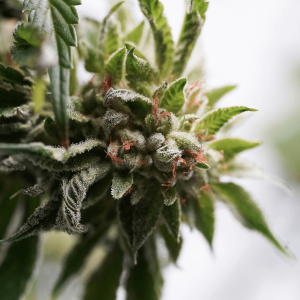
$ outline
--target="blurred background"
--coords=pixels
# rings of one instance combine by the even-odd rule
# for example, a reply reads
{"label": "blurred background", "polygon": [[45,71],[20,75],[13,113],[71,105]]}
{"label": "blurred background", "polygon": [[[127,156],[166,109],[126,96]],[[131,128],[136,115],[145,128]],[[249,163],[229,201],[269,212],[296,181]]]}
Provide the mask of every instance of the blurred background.
{"label": "blurred background", "polygon": [[[284,179],[292,188],[292,192],[267,182],[249,179],[235,180],[252,194],[265,214],[271,229],[278,238],[296,258],[288,260],[278,253],[271,244],[259,234],[243,228],[232,216],[225,207],[219,204],[216,211],[216,228],[212,251],[199,233],[183,226],[182,230],[184,245],[177,266],[168,266],[164,271],[165,281],[162,300],[221,300],[300,300],[300,115],[300,0],[210,0],[205,23],[200,39],[192,56],[190,67],[200,66],[203,70],[208,89],[231,84],[236,84],[238,88],[221,99],[219,107],[242,105],[259,109],[246,122],[242,122],[231,134],[236,137],[253,138],[263,140],[263,145],[242,155],[258,164],[269,174]],[[38,279],[27,293],[26,300],[50,300],[50,292],[59,273],[59,262],[76,240],[63,234],[50,233],[45,235],[45,255],[39,266],[40,273]],[[185,0],[161,0],[173,34],[174,40],[178,40],[186,7]],[[83,5],[77,7],[81,17],[87,17],[102,21],[113,1],[105,0],[82,0]],[[70,283],[67,290],[59,299],[77,300],[82,290],[82,283],[91,266],[103,256],[103,249],[99,247],[87,264],[84,272]],[[125,0],[135,7],[133,24],[143,18],[137,6],[138,0]],[[86,73],[82,67],[77,70],[82,81],[88,81],[93,74]],[[118,292],[118,300],[125,299],[121,288]],[[31,290],[35,290],[35,297]]]}

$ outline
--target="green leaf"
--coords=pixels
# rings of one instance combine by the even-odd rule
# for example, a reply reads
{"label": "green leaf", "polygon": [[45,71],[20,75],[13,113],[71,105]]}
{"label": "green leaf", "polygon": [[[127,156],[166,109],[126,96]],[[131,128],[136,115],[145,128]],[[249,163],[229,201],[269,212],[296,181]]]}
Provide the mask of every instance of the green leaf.
{"label": "green leaf", "polygon": [[86,231],[86,227],[80,224],[82,203],[90,186],[97,181],[105,177],[108,173],[110,171],[111,165],[109,162],[104,162],[92,165],[88,168],[74,174],[70,180],[64,179],[63,178],[62,183],[63,201],[61,207],[58,214],[58,218],[60,218],[60,226],[63,230],[68,232],[69,234],[74,233],[81,233]]}
{"label": "green leaf", "polygon": [[229,85],[231,86],[226,86],[218,88],[213,89],[207,92],[206,91],[206,95],[209,101],[208,104],[209,107],[213,107],[215,103],[219,100],[226,94],[236,88],[236,85]]}
{"label": "green leaf", "polygon": [[169,255],[172,261],[176,264],[178,258],[181,250],[182,244],[183,242],[182,237],[179,237],[179,241],[177,241],[174,237],[169,231],[166,225],[164,225],[164,224],[160,226],[160,233],[164,240],[164,241],[169,253]]}
{"label": "green leaf", "polygon": [[181,32],[176,49],[174,63],[172,72],[176,79],[181,75],[184,70],[196,43],[201,31],[205,18],[205,14],[208,4],[208,3],[203,0],[190,0],[188,6],[188,10],[186,14]]}
{"label": "green leaf", "polygon": [[42,162],[38,162],[38,159],[48,159],[64,163],[68,161],[71,158],[89,151],[94,148],[99,147],[103,148],[106,147],[105,143],[101,141],[95,140],[87,140],[84,142],[76,144],[72,144],[67,150],[63,147],[59,147],[47,146],[41,143],[17,144],[10,144],[0,143],[0,153],[6,154],[22,154],[24,155],[33,162],[37,162],[37,164],[42,166]]}
{"label": "green leaf", "polygon": [[109,54],[109,55],[115,52],[119,49],[120,45],[120,34],[119,29],[116,23],[111,21],[109,22],[107,22],[106,37],[104,52],[105,54]]}
{"label": "green leaf", "polygon": [[225,202],[234,213],[237,217],[240,222],[246,227],[250,229],[256,230],[262,234],[274,244],[281,252],[286,253],[286,251],[275,238],[269,229],[263,215],[261,211],[253,201],[248,193],[241,187],[233,183],[211,183],[211,186],[216,193],[219,198]]}
{"label": "green leaf", "polygon": [[[133,48],[129,50],[129,51],[126,58],[126,79],[128,82],[129,87],[139,92],[140,92],[141,88],[141,84],[146,83],[151,83],[153,82],[153,78],[156,74],[156,73],[150,65],[149,62],[141,58],[137,57],[134,53],[135,48]],[[150,96],[152,94],[148,95],[146,96]]]}
{"label": "green leaf", "polygon": [[138,263],[130,270],[129,275],[126,286],[127,295],[126,300],[159,300],[161,295],[161,289],[163,282],[162,276],[161,275],[155,247],[155,243],[150,243],[152,244],[147,243],[139,252],[138,259]]}
{"label": "green leaf", "polygon": [[260,142],[253,142],[239,139],[231,138],[227,138],[219,140],[218,140],[209,144],[208,147],[217,151],[224,151],[224,157],[226,161],[230,160],[231,159],[237,154],[241,152],[252,148],[257,146],[261,144]]}
{"label": "green leaf", "polygon": [[[36,236],[29,239],[26,239],[18,243],[12,244],[8,250],[5,259],[0,267],[0,292],[3,299],[9,300],[13,300],[20,299],[25,290],[27,283],[32,276],[33,275],[38,255],[39,241],[39,237]],[[35,207],[38,203],[38,199],[34,200],[34,199],[26,200],[26,212],[24,218],[25,219],[33,212]]]}
{"label": "green leaf", "polygon": [[58,65],[55,65],[48,69],[51,83],[50,88],[51,89],[53,105],[55,117],[58,127],[60,131],[62,146],[69,146],[68,128],[67,107],[67,103],[69,95],[69,86],[70,74],[69,70]]}
{"label": "green leaf", "polygon": [[123,38],[123,41],[126,42],[126,41],[133,42],[134,44],[138,45],[142,37],[144,29],[145,22],[143,21],[129,33]]}
{"label": "green leaf", "polygon": [[221,127],[226,123],[233,117],[243,112],[248,111],[258,111],[255,109],[249,108],[242,106],[235,106],[233,107],[225,108],[221,108],[208,113],[203,117],[197,125],[195,131],[202,130],[207,130],[207,134],[212,135],[218,132]]}
{"label": "green leaf", "polygon": [[77,24],[79,20],[77,12],[74,6],[81,4],[81,0],[25,0],[23,4],[23,11],[28,11],[29,15],[28,19],[30,23],[46,32],[50,37],[52,42],[52,46],[58,56],[58,62],[49,69],[50,83],[55,116],[57,122],[60,130],[62,145],[67,147],[69,143],[68,132],[68,123],[66,111],[66,105],[69,93],[69,80],[70,75],[68,69],[72,68],[71,46],[77,46],[76,32],[72,24]]}
{"label": "green leaf", "polygon": [[111,195],[112,195],[114,199],[119,199],[123,197],[132,185],[133,183],[133,173],[125,173],[115,172],[112,182]]}
{"label": "green leaf", "polygon": [[168,206],[164,206],[162,214],[164,218],[165,223],[170,233],[177,242],[179,241],[181,218],[181,209],[180,204],[178,198],[172,205]]}
{"label": "green leaf", "polygon": [[118,211],[118,215],[120,223],[125,234],[127,238],[128,243],[132,250],[135,258],[138,250],[145,242],[149,236],[153,231],[156,227],[163,208],[163,199],[158,188],[152,187],[151,193],[148,192],[143,199],[141,199],[139,203],[135,205],[131,205],[130,197],[125,197],[119,202]]}
{"label": "green leaf", "polygon": [[177,199],[176,191],[175,187],[172,187],[168,189],[165,193],[164,202],[165,206],[172,206]]}
{"label": "green leaf", "polygon": [[[54,228],[60,203],[57,198],[58,196],[56,193],[52,198],[52,199],[40,205],[27,220],[25,224],[12,236],[4,240],[0,240],[0,243],[5,242],[15,242],[39,233],[42,232],[48,231]],[[26,239],[29,240],[31,239]]]}
{"label": "green leaf", "polygon": [[167,20],[163,14],[163,5],[157,0],[139,0],[140,6],[143,13],[148,20],[153,33],[155,43],[156,57],[156,63],[159,69],[162,76],[165,77],[167,74],[171,66],[173,58],[173,42],[170,28],[167,23]]}
{"label": "green leaf", "polygon": [[140,94],[138,94],[129,90],[121,89],[115,90],[112,88],[106,93],[104,101],[104,106],[114,105],[118,106],[119,101],[120,102],[126,104],[130,109],[132,113],[142,118],[145,118],[147,114],[151,113],[153,103],[150,98],[144,96]]}
{"label": "green leaf", "polygon": [[123,268],[123,252],[120,246],[118,241],[116,241],[103,261],[97,270],[93,273],[91,277],[88,281],[86,286],[86,290],[83,300],[95,300],[99,299],[99,295],[106,300],[112,300],[116,299],[117,288],[118,289]]}
{"label": "green leaf", "polygon": [[22,85],[31,85],[31,81],[27,79],[21,70],[15,69],[11,67],[7,67],[6,69],[0,62],[0,78],[4,80],[12,83],[16,83]]}
{"label": "green leaf", "polygon": [[5,118],[17,118],[21,120],[26,120],[32,116],[32,104],[26,104],[16,107],[0,108],[0,117]]}
{"label": "green leaf", "polygon": [[15,106],[19,106],[24,104],[30,101],[31,99],[31,91],[30,87],[26,86],[22,86],[17,84],[13,85],[0,79],[0,97],[1,101],[0,103],[0,107],[6,107],[4,108]]}
{"label": "green leaf", "polygon": [[11,195],[12,195],[20,189],[21,189],[21,185],[17,182],[11,177],[7,175],[6,174],[7,178],[4,178],[3,175],[0,177],[2,183],[5,188],[6,189],[2,188],[2,191],[0,197],[0,239],[3,239],[14,212],[17,204],[17,198],[11,200],[9,199]]}
{"label": "green leaf", "polygon": [[105,73],[109,75],[112,80],[113,85],[117,85],[121,80],[123,75],[123,64],[126,54],[126,47],[124,47],[118,50],[110,56],[105,66]]}
{"label": "green leaf", "polygon": [[0,162],[0,173],[8,173],[14,171],[22,171],[26,169],[25,165],[24,165],[18,161],[18,159],[12,156],[10,156],[4,159]]}
{"label": "green leaf", "polygon": [[134,49],[134,53],[137,57],[142,59],[146,61],[147,61],[147,59],[139,49],[138,51],[136,44],[135,44],[132,42],[126,42],[124,43],[127,50],[130,51],[133,47]]}
{"label": "green leaf", "polygon": [[107,224],[103,224],[100,228],[87,237],[81,236],[80,240],[77,243],[68,254],[63,264],[63,269],[58,280],[55,285],[53,292],[55,295],[60,290],[67,281],[70,278],[74,275],[79,272],[79,271],[83,266],[89,255],[102,237],[106,233],[108,228]]}
{"label": "green leaf", "polygon": [[49,67],[56,62],[56,51],[50,46],[50,42],[47,38],[47,34],[38,27],[33,24],[18,23],[14,30],[13,34],[14,38],[14,46],[10,49],[13,56],[13,60],[20,65],[25,65],[38,70],[39,74],[43,72],[45,68]]}
{"label": "green leaf", "polygon": [[49,137],[55,140],[58,140],[59,138],[58,130],[56,125],[52,118],[51,117],[47,117],[44,122],[44,129],[46,133],[47,137]]}
{"label": "green leaf", "polygon": [[26,123],[19,122],[13,123],[8,123],[0,124],[0,134],[4,134],[6,135],[17,132],[25,132],[30,130],[33,126],[36,120],[37,119],[33,118]]}
{"label": "green leaf", "polygon": [[208,193],[201,192],[201,194],[198,200],[194,198],[195,218],[196,224],[196,228],[201,232],[202,232],[209,244],[212,248],[212,244],[214,232],[214,225],[215,221],[214,210],[214,202],[211,194],[207,192]]}
{"label": "green leaf", "polygon": [[176,114],[180,111],[185,102],[185,98],[184,89],[188,80],[185,78],[180,78],[172,83],[166,91],[160,105],[162,108],[166,108],[167,110]]}
{"label": "green leaf", "polygon": [[74,5],[80,5],[82,1],[78,0],[25,0],[23,4],[23,11],[29,11],[29,23],[43,30],[51,36],[53,44],[53,47],[57,53],[59,58],[59,65],[65,68],[72,68],[71,51],[70,46],[77,46],[77,42],[75,30],[71,24],[78,24],[79,18]]}

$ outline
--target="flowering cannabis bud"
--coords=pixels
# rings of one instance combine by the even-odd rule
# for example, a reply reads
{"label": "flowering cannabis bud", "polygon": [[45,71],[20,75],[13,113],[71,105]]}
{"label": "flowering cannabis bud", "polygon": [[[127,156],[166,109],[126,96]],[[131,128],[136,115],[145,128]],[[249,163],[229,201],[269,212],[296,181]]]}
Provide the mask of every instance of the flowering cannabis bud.
{"label": "flowering cannabis bud", "polygon": [[[123,280],[129,300],[159,299],[163,282],[156,246],[157,238],[163,238],[171,261],[176,263],[182,244],[179,225],[183,222],[200,231],[212,246],[215,202],[222,201],[232,210],[242,224],[263,234],[281,251],[286,252],[270,232],[261,212],[245,189],[233,183],[220,181],[223,175],[240,176],[253,166],[236,157],[239,152],[255,147],[260,143],[234,138],[217,138],[219,130],[236,115],[255,110],[244,106],[213,109],[214,104],[234,86],[225,87],[206,92],[204,79],[191,83],[182,74],[204,23],[208,3],[203,0],[190,0],[179,40],[176,48],[159,0],[139,0],[140,7],[150,26],[146,26],[144,21],[128,33],[126,17],[129,13],[118,2],[101,23],[89,19],[83,20],[78,28],[79,38],[78,53],[70,48],[77,45],[76,33],[72,25],[79,22],[74,5],[80,4],[79,0],[64,0],[50,1],[24,0],[24,10],[29,12],[28,23],[17,23],[14,33],[13,59],[23,68],[17,69],[0,65],[0,159],[1,184],[0,221],[1,242],[21,241],[9,247],[5,262],[0,266],[0,275],[21,257],[26,270],[20,270],[14,291],[10,291],[0,282],[0,293],[4,296],[12,293],[15,300],[22,294],[37,257],[38,234],[50,230],[58,230],[79,235],[79,240],[65,259],[61,274],[53,291],[58,293],[70,277],[78,272],[93,248],[104,239],[108,254],[88,280],[84,299],[115,299],[122,272],[126,275]],[[5,234],[18,201],[23,214],[24,225],[8,239]],[[86,70],[95,74],[88,84],[79,87],[73,68],[79,59],[84,61]],[[55,54],[55,61],[42,64],[46,49]],[[155,50],[155,63],[148,60],[144,50]],[[50,80],[49,88],[45,76],[48,72]]]}

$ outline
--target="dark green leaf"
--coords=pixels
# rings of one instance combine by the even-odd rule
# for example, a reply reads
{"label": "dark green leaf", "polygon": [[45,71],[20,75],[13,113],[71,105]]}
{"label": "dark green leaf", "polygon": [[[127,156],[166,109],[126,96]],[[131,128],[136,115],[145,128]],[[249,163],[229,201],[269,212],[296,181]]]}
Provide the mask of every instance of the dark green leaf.
{"label": "dark green leaf", "polygon": [[118,241],[116,241],[103,261],[97,270],[93,273],[86,286],[86,290],[83,300],[98,300],[100,296],[100,298],[107,300],[112,300],[116,299],[117,288],[118,289],[123,268],[123,252],[120,246]]}
{"label": "dark green leaf", "polygon": [[172,206],[177,199],[176,191],[175,187],[172,187],[168,189],[165,193],[164,202],[165,206]]}
{"label": "dark green leaf", "polygon": [[108,162],[101,162],[103,163],[93,164],[88,168],[74,174],[70,180],[64,179],[62,180],[62,184],[63,200],[58,216],[61,229],[70,233],[81,233],[86,231],[86,227],[80,223],[81,217],[81,213],[82,203],[90,186],[97,181],[105,177],[108,173],[112,165]]}
{"label": "dark green leaf", "polygon": [[[147,83],[152,83],[153,81],[153,76],[156,76],[156,73],[150,65],[149,62],[141,58],[137,57],[134,53],[135,48],[132,48],[128,53],[126,59],[126,78],[129,83],[128,85],[133,89],[138,92],[143,92],[145,91],[141,88],[144,87],[140,84]],[[151,95],[151,92],[150,95],[146,93],[147,97]]]}
{"label": "dark green leaf", "polygon": [[231,208],[235,215],[244,226],[250,229],[256,230],[261,233],[275,245],[278,249],[284,253],[286,253],[286,251],[275,238],[269,229],[263,215],[261,211],[253,201],[248,193],[241,187],[233,183],[211,183],[211,186],[216,193],[218,197],[222,200]]}
{"label": "dark green leaf", "polygon": [[217,110],[207,113],[200,121],[197,125],[195,131],[202,130],[207,130],[207,134],[211,135],[217,133],[222,126],[230,120],[234,116],[246,111],[258,111],[255,109],[253,109],[242,106],[235,106],[233,107],[225,108],[221,108]]}
{"label": "dark green leaf", "polygon": [[224,151],[224,156],[225,160],[229,160],[231,159],[237,154],[241,152],[252,148],[257,146],[261,144],[260,142],[253,142],[239,139],[231,138],[226,138],[224,139],[218,140],[209,144],[209,147],[217,151]]}
{"label": "dark green leaf", "polygon": [[[19,231],[7,239],[3,240],[0,240],[0,243],[5,242],[9,242],[18,241],[33,235],[39,234],[37,233],[48,231],[54,228],[59,207],[61,202],[57,200],[58,195],[56,194],[53,199],[46,202],[40,205],[28,219],[24,225],[19,229]],[[31,239],[26,239],[29,240]]]}
{"label": "dark green leaf", "polygon": [[[9,249],[3,262],[0,267],[0,290],[1,298],[7,300],[14,300],[19,299],[24,292],[28,281],[32,277],[38,255],[39,237],[35,236],[21,241],[17,243],[12,244]],[[31,215],[39,201],[38,199],[26,199],[26,210],[24,218],[26,220],[27,217]]]}
{"label": "dark green leaf", "polygon": [[137,114],[135,115],[142,117],[140,118],[145,118],[147,114],[151,113],[151,111],[153,103],[150,98],[144,96],[140,94],[138,94],[129,90],[125,90],[121,89],[115,90],[112,88],[105,94],[104,106],[114,105],[114,104],[118,105],[118,101],[125,104],[129,107],[133,114]]}
{"label": "dark green leaf", "polygon": [[180,78],[171,84],[168,89],[167,89],[161,102],[161,106],[162,108],[166,108],[167,110],[176,114],[180,111],[185,102],[185,100],[184,89],[187,82],[187,78]]}
{"label": "dark green leaf", "polygon": [[179,241],[177,241],[174,237],[169,231],[167,227],[164,224],[160,226],[160,233],[164,240],[164,241],[169,253],[169,255],[172,261],[176,264],[178,258],[181,250],[182,245],[183,241],[181,236],[179,239]]}
{"label": "dark green leaf", "polygon": [[109,75],[112,80],[113,85],[117,85],[121,80],[123,75],[123,65],[124,59],[126,55],[126,47],[123,47],[111,55],[108,60],[105,66],[105,73]]}
{"label": "dark green leaf", "polygon": [[148,242],[139,252],[138,259],[138,263],[130,271],[126,286],[127,295],[125,300],[156,300],[160,299],[161,291],[163,280],[160,273],[159,264],[157,260],[156,251],[154,248],[155,244],[149,245],[148,246]]}
{"label": "dark green leaf", "polygon": [[235,84],[230,86],[226,86],[218,88],[213,89],[207,92],[206,91],[206,95],[209,101],[208,104],[209,107],[213,107],[215,103],[219,100],[226,94],[236,88]]}
{"label": "dark green leaf", "polygon": [[156,63],[159,69],[162,76],[166,76],[171,66],[173,58],[173,42],[170,28],[167,23],[167,19],[165,17],[163,13],[163,5],[157,0],[139,0],[140,6],[143,13],[148,20],[154,36],[156,55]]}
{"label": "dark green leaf", "polygon": [[31,85],[31,83],[27,78],[26,80],[25,76],[21,70],[18,70],[11,67],[10,67],[5,68],[0,62],[0,78],[4,80],[12,83],[16,83],[22,85]]}
{"label": "dark green leaf", "polygon": [[181,219],[181,209],[180,204],[178,198],[172,205],[168,206],[164,206],[163,211],[163,215],[165,222],[166,225],[170,233],[177,242],[178,242],[179,239]]}
{"label": "dark green leaf", "polygon": [[123,197],[133,184],[133,173],[125,173],[115,172],[112,182],[111,195],[112,195],[114,199],[119,199]]}
{"label": "dark green leaf", "polygon": [[125,232],[129,246],[130,246],[136,259],[136,254],[139,248],[144,244],[148,237],[153,231],[156,228],[158,220],[161,214],[163,206],[163,198],[158,188],[153,188],[150,193],[146,193],[145,197],[141,199],[139,203],[135,205],[131,205],[130,198],[129,196],[122,199],[119,204],[118,211],[119,220],[123,230]]}

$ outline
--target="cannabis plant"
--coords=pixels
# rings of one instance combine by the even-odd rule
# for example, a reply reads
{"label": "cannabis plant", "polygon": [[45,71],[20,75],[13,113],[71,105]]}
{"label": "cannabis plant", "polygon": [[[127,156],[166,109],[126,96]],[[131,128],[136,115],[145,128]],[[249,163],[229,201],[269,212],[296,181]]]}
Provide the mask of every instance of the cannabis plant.
{"label": "cannabis plant", "polygon": [[[23,21],[17,23],[13,32],[14,44],[11,48],[12,61],[0,65],[0,152],[1,164],[0,232],[3,252],[0,268],[0,292],[2,300],[18,299],[24,291],[27,281],[35,275],[34,268],[39,255],[39,239],[42,232],[57,230],[78,236],[77,242],[65,259],[53,292],[54,297],[58,296],[70,278],[78,273],[94,248],[101,243],[107,250],[104,259],[87,280],[82,299],[115,299],[120,283],[126,290],[128,300],[160,299],[163,282],[160,265],[166,265],[157,249],[158,242],[167,248],[170,262],[176,263],[183,241],[180,232],[181,222],[200,231],[212,247],[214,228],[214,210],[216,200],[225,203],[239,221],[247,228],[257,230],[273,243],[280,251],[285,252],[270,231],[261,211],[242,187],[234,183],[222,180],[223,176],[239,177],[252,176],[256,167],[237,156],[240,152],[258,146],[260,142],[216,135],[222,129],[225,133],[227,123],[240,113],[257,111],[243,106],[213,109],[216,102],[235,86],[229,86],[205,91],[205,81],[201,77],[194,80],[195,75],[201,74],[201,67],[188,73],[187,64],[203,25],[208,4],[205,0],[189,0],[179,40],[175,46],[161,3],[157,0],[138,0],[139,6],[146,20],[132,28],[133,18],[123,2],[114,5],[101,23],[90,19],[81,20],[75,31],[74,27],[79,21],[75,6],[80,4],[80,0],[25,0],[23,4]],[[84,62],[85,70],[95,74],[89,82],[79,86],[76,73],[79,62]]]}

